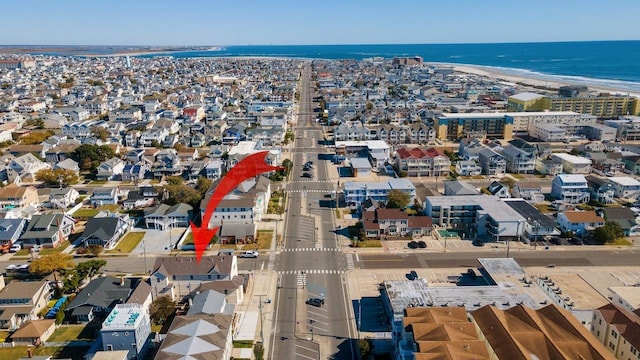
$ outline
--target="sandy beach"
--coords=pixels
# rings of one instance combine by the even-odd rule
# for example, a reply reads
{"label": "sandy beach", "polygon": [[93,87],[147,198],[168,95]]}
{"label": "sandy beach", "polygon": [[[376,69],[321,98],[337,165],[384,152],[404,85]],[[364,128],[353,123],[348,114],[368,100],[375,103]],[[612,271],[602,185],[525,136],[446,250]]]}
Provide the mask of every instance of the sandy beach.
{"label": "sandy beach", "polygon": [[558,80],[557,76],[531,73],[531,76],[511,74],[492,67],[484,66],[465,65],[452,63],[429,63],[429,65],[434,65],[451,67],[457,72],[469,74],[485,77],[492,80],[499,81],[538,88],[542,90],[553,91],[562,86],[569,85],[584,85],[588,86],[590,90],[605,93],[615,93],[640,97],[640,92],[636,89],[627,87],[623,84],[617,85],[605,85],[598,83],[593,83],[596,79],[589,81],[588,79],[571,81],[572,80]]}

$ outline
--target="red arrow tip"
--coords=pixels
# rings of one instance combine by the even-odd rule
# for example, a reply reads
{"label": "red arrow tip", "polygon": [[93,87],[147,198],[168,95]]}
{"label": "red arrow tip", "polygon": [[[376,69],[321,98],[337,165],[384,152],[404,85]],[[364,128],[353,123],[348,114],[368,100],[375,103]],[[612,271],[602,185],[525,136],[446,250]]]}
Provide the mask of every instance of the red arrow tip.
{"label": "red arrow tip", "polygon": [[196,261],[200,262],[202,258],[205,251],[211,242],[213,238],[217,233],[220,227],[216,227],[211,229],[204,227],[201,228],[196,226],[192,221],[190,224],[193,236],[193,239],[196,252]]}

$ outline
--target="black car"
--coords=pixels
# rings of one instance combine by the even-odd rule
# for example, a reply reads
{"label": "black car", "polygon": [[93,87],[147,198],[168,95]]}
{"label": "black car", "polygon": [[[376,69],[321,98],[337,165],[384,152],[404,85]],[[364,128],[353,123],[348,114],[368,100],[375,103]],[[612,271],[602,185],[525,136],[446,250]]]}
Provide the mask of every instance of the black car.
{"label": "black car", "polygon": [[322,307],[324,305],[325,301],[324,299],[318,298],[311,298],[306,301],[306,304],[318,307]]}
{"label": "black car", "polygon": [[312,174],[308,172],[304,172],[302,175],[302,177],[308,178],[312,178],[313,176]]}
{"label": "black car", "polygon": [[418,241],[418,247],[421,248],[426,248],[427,246],[426,242],[424,241]]}
{"label": "black car", "polygon": [[473,240],[472,244],[475,246],[481,247],[485,245],[484,244],[482,241],[475,239],[477,240]]}
{"label": "black car", "polygon": [[410,241],[407,246],[411,249],[415,249],[419,247],[418,243],[415,241]]}
{"label": "black car", "polygon": [[419,276],[418,275],[416,271],[412,270],[407,276],[408,279],[413,281],[414,280],[418,279]]}

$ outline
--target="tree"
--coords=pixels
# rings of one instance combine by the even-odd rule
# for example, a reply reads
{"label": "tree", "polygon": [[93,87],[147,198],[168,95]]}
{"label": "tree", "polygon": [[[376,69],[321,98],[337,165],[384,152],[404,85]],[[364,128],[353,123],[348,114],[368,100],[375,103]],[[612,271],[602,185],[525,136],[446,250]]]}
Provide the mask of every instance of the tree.
{"label": "tree", "polygon": [[105,128],[100,126],[93,126],[90,128],[90,132],[99,139],[103,141],[107,140],[110,135],[109,131]]}
{"label": "tree", "polygon": [[91,144],[82,144],[71,153],[71,158],[79,163],[81,170],[94,170],[98,167],[100,163],[114,157],[115,155],[114,151],[109,146],[103,145],[100,146]]}
{"label": "tree", "polygon": [[360,358],[362,359],[366,359],[369,355],[371,351],[372,347],[369,339],[358,339],[357,342],[358,347],[360,351]]}
{"label": "tree", "polygon": [[412,196],[400,190],[394,189],[389,191],[387,198],[388,198],[386,206],[388,208],[397,208],[402,209],[406,208],[409,204]]}
{"label": "tree", "polygon": [[36,173],[36,181],[43,181],[45,184],[53,186],[61,185],[71,185],[76,184],[80,181],[78,175],[74,171],[66,169],[42,169]]}
{"label": "tree", "polygon": [[57,272],[64,269],[70,268],[74,266],[71,255],[58,253],[53,253],[55,254],[46,255],[32,261],[29,268],[29,272],[40,276],[45,276],[49,274],[53,273],[56,281],[57,281]]}
{"label": "tree", "polygon": [[253,348],[254,358],[257,360],[263,360],[264,358],[264,348],[262,344],[263,343],[256,343]]}
{"label": "tree", "polygon": [[90,278],[97,274],[100,270],[103,267],[107,264],[106,260],[91,260],[82,262],[75,266],[75,270],[77,274],[80,279]]}
{"label": "tree", "polygon": [[158,297],[155,301],[153,301],[150,307],[150,316],[152,321],[156,324],[161,325],[172,315],[175,310],[175,302],[167,295]]}
{"label": "tree", "polygon": [[619,238],[624,237],[624,231],[618,223],[610,221],[605,223],[605,225],[595,229],[593,235],[594,240],[601,244],[613,242]]}
{"label": "tree", "polygon": [[516,181],[509,177],[503,177],[500,182],[511,190],[512,190],[515,185]]}
{"label": "tree", "polygon": [[196,187],[197,191],[202,195],[200,196],[204,196],[213,183],[213,180],[207,178],[202,176],[200,176],[199,178],[198,176]]}
{"label": "tree", "polygon": [[170,205],[174,205],[180,203],[186,203],[194,207],[196,207],[202,198],[203,193],[185,184],[183,179],[180,177],[173,176],[171,177],[166,177],[167,185],[165,185],[163,190],[167,192],[168,197],[164,201],[165,204]]}

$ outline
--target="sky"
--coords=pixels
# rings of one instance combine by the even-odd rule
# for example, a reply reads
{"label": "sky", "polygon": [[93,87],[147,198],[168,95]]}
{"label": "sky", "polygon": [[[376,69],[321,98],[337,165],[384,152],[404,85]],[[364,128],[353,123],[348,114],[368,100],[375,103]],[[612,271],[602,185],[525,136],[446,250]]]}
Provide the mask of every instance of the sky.
{"label": "sky", "polygon": [[640,40],[640,29],[637,25],[640,11],[640,0],[418,0],[244,0],[237,1],[217,0],[18,0],[3,2],[0,6],[3,16],[0,25],[0,45],[192,45],[255,45],[354,44],[399,44],[474,43],[616,40]]}

